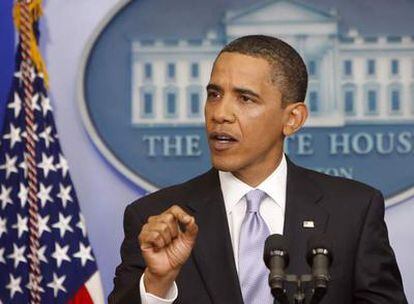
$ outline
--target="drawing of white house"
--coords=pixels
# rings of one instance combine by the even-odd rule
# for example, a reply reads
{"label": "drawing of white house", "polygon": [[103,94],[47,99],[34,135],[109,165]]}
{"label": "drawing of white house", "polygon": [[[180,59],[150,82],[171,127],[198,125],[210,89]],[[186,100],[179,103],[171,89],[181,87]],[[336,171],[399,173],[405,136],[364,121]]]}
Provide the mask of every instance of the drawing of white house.
{"label": "drawing of white house", "polygon": [[205,87],[208,82],[213,61],[220,49],[228,42],[238,37],[251,34],[264,34],[278,37],[292,45],[303,57],[307,65],[309,76],[309,83],[306,101],[311,114],[306,126],[315,127],[327,127],[357,124],[388,124],[414,122],[414,38],[410,36],[361,36],[356,28],[341,34],[338,27],[340,16],[334,11],[323,11],[297,1],[289,0],[270,0],[237,10],[227,11],[220,25],[199,39],[187,40],[134,40],[131,45],[132,58],[131,81],[131,114],[132,124],[138,126],[177,126],[200,125],[204,123],[203,109],[206,96]]}

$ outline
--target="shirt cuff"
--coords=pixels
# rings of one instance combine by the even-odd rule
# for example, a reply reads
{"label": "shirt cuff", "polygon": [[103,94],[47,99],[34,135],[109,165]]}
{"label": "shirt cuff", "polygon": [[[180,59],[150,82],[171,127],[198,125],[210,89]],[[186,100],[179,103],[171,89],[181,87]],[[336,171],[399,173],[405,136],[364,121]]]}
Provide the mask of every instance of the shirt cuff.
{"label": "shirt cuff", "polygon": [[144,304],[171,304],[177,299],[178,295],[178,290],[177,286],[175,282],[173,282],[173,284],[167,293],[165,298],[161,298],[150,293],[147,293],[145,288],[144,281],[144,274],[143,274],[140,279],[140,287],[141,303]]}

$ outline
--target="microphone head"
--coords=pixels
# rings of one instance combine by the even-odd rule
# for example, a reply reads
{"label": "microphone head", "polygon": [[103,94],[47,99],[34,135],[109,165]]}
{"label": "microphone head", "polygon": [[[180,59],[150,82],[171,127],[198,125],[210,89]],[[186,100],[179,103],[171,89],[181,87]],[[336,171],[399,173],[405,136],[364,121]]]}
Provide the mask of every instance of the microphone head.
{"label": "microphone head", "polygon": [[329,263],[329,267],[332,263],[333,259],[332,248],[333,248],[332,243],[332,239],[328,238],[326,234],[315,234],[317,235],[313,235],[308,239],[307,246],[307,253],[306,258],[308,263],[312,268],[313,258],[314,256],[318,254],[322,254],[328,257]]}
{"label": "microphone head", "polygon": [[287,244],[287,240],[282,235],[278,234],[275,234],[268,236],[265,242],[263,259],[267,267],[270,268],[270,261],[273,256],[279,256],[283,258],[285,267],[287,267],[289,263],[289,257],[287,248],[288,248]]}

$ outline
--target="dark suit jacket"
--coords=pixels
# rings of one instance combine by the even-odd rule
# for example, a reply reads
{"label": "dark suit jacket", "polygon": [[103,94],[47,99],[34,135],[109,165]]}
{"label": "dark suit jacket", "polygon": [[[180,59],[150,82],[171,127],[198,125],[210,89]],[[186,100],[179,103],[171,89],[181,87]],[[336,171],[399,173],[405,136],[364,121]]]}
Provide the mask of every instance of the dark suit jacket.
{"label": "dark suit jacket", "polygon": [[[290,263],[286,272],[296,274],[311,273],[305,259],[307,239],[313,234],[324,232],[334,240],[333,248],[334,258],[330,271],[332,279],[329,284],[328,292],[321,303],[343,304],[358,303],[387,304],[407,303],[404,294],[400,275],[393,252],[389,244],[386,226],[384,220],[384,201],[380,192],[366,185],[354,181],[328,176],[296,166],[288,160],[287,190],[284,232],[289,244]],[[131,204],[126,209],[124,219],[125,238],[121,247],[122,263],[117,267],[113,290],[109,297],[109,303],[140,303],[139,280],[146,265],[141,255],[138,240],[139,233],[148,216],[159,214],[174,204],[178,204],[195,216],[199,229],[198,237],[191,256],[183,267],[176,281],[179,293],[176,303],[186,303],[208,304],[213,303],[242,304],[243,302],[235,265],[225,209],[217,171],[213,169],[185,183],[166,188],[142,198]],[[312,229],[303,227],[303,221],[313,220],[316,226]]]}

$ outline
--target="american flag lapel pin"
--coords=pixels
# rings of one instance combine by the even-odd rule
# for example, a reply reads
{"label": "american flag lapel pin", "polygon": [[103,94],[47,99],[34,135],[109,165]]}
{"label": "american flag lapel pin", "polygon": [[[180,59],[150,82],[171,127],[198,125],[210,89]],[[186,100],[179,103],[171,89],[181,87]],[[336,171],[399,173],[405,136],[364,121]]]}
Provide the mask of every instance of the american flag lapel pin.
{"label": "american flag lapel pin", "polygon": [[303,228],[315,228],[315,224],[314,221],[310,220],[306,220],[304,221],[303,222]]}

